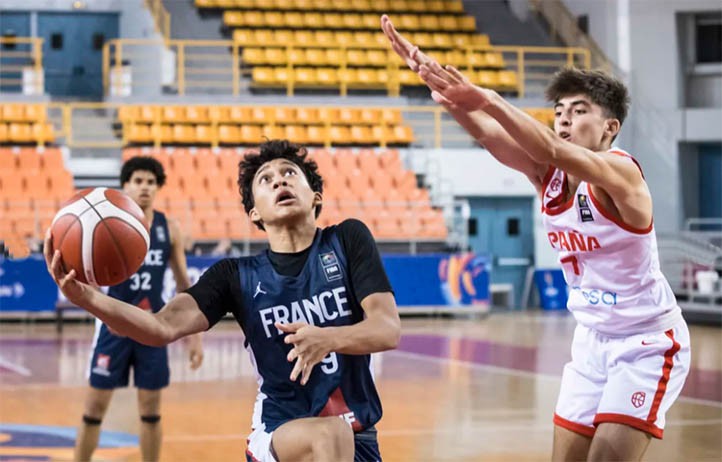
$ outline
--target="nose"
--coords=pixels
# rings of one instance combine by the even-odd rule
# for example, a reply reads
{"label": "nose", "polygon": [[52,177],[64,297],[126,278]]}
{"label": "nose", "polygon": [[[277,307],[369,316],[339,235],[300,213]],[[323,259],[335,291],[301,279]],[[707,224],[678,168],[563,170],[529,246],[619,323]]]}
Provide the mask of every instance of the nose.
{"label": "nose", "polygon": [[284,176],[277,176],[274,178],[273,185],[273,189],[277,189],[282,186],[287,186],[288,184]]}
{"label": "nose", "polygon": [[560,115],[558,120],[560,125],[565,127],[571,125],[571,120],[567,112],[566,111],[562,111]]}

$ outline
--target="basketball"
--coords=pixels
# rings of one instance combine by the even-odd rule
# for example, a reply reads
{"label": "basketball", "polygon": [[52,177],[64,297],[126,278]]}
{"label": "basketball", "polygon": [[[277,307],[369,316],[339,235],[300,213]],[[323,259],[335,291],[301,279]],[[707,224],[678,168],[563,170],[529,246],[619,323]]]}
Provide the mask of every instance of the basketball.
{"label": "basketball", "polygon": [[51,228],[53,247],[61,252],[63,266],[66,271],[75,270],[79,281],[97,286],[109,286],[119,284],[136,272],[143,262],[150,245],[148,224],[141,209],[132,199],[122,192],[105,188],[89,188],[81,191],[68,201],[62,205],[52,221]]}

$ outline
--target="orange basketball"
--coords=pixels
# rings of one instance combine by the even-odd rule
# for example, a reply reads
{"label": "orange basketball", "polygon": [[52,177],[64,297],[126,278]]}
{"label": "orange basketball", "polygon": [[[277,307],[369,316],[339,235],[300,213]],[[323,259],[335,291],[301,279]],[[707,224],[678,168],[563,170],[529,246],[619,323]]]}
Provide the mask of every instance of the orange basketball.
{"label": "orange basketball", "polygon": [[53,250],[60,249],[63,267],[67,272],[74,268],[79,281],[98,286],[116,285],[124,281],[137,271],[143,262],[149,247],[150,240],[148,224],[141,209],[132,199],[122,192],[105,188],[89,188],[81,191],[63,205],[54,218],[51,227]]}

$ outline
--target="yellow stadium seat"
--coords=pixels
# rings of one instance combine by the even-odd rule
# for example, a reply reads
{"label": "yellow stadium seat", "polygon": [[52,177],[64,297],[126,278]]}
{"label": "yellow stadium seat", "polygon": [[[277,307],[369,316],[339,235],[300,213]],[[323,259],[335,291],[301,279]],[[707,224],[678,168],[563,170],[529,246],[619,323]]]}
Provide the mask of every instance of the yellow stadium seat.
{"label": "yellow stadium seat", "polygon": [[381,12],[385,13],[391,11],[390,3],[393,3],[393,0],[371,0],[371,9],[363,11],[370,11]]}
{"label": "yellow stadium seat", "polygon": [[173,141],[173,133],[172,129],[170,125],[160,124],[155,124],[151,126],[151,135],[154,141],[155,142],[159,142],[162,144],[171,144]]}
{"label": "yellow stadium seat", "polygon": [[469,38],[469,43],[474,45],[483,46],[489,46],[490,44],[490,40],[488,35],[486,34],[472,34],[468,36]]}
{"label": "yellow stadium seat", "polygon": [[185,113],[186,121],[189,122],[198,124],[199,123],[206,123],[209,121],[208,112],[208,108],[205,106],[194,106],[186,106]]}
{"label": "yellow stadium seat", "polygon": [[276,77],[274,73],[274,68],[258,67],[254,67],[252,71],[252,78],[255,83],[264,84],[272,84],[277,82]]}
{"label": "yellow stadium seat", "polygon": [[332,125],[329,129],[329,136],[331,144],[335,145],[342,144],[350,144],[351,140],[350,131],[348,127],[342,126]]}
{"label": "yellow stadium seat", "polygon": [[217,106],[213,105],[208,107],[208,117],[210,121],[215,122],[224,122],[229,120],[229,107],[225,106]]}
{"label": "yellow stadium seat", "polygon": [[410,70],[404,69],[399,70],[399,84],[407,86],[416,86],[424,84],[421,78],[414,72]]}
{"label": "yellow stadium seat", "polygon": [[257,64],[266,64],[266,57],[265,52],[263,48],[257,48],[245,47],[241,56],[241,57],[245,63],[254,65]]}
{"label": "yellow stadium seat", "polygon": [[366,60],[370,65],[381,66],[386,66],[388,59],[388,51],[380,49],[369,49],[366,54]]}
{"label": "yellow stadium seat", "polygon": [[349,31],[334,31],[334,39],[336,46],[354,46],[354,39],[353,32]]}
{"label": "yellow stadium seat", "polygon": [[173,140],[175,143],[188,144],[192,144],[196,142],[196,131],[194,126],[185,124],[173,124]]}
{"label": "yellow stadium seat", "polygon": [[420,29],[431,31],[436,31],[444,28],[440,23],[439,17],[435,15],[422,15],[418,16],[419,26]]}
{"label": "yellow stadium seat", "polygon": [[144,105],[140,106],[138,116],[138,121],[148,123],[152,123],[159,119],[160,113],[159,107],[153,106],[148,106]]}
{"label": "yellow stadium seat", "polygon": [[383,33],[379,32],[375,33],[372,33],[371,40],[370,44],[374,44],[383,49],[390,49],[389,45],[388,40]]}
{"label": "yellow stadium seat", "polygon": [[6,124],[2,123],[0,123],[0,144],[2,143],[6,143],[8,140],[8,128]]}
{"label": "yellow stadium seat", "polygon": [[197,143],[202,144],[212,144],[216,136],[216,131],[214,126],[210,125],[201,124],[195,126],[195,138]]}
{"label": "yellow stadium seat", "polygon": [[226,0],[233,4],[234,7],[237,8],[246,10],[248,9],[252,9],[256,7],[261,7],[257,5],[260,3],[256,0]]}
{"label": "yellow stadium seat", "polygon": [[283,139],[285,136],[285,128],[281,126],[277,125],[264,125],[262,128],[262,136],[272,140],[275,139]]}
{"label": "yellow stadium seat", "polygon": [[338,81],[341,83],[351,84],[352,85],[358,83],[358,70],[354,68],[346,68],[344,69],[338,69],[337,73],[338,75]]}
{"label": "yellow stadium seat", "polygon": [[163,106],[161,110],[161,123],[174,123],[181,122],[185,120],[185,107],[181,106]]}
{"label": "yellow stadium seat", "polygon": [[300,144],[307,144],[309,140],[306,127],[301,125],[285,125],[284,130],[284,134],[283,138],[287,139],[292,142]]}
{"label": "yellow stadium seat", "polygon": [[228,121],[238,124],[245,123],[251,123],[253,120],[253,116],[251,112],[252,108],[247,106],[232,106],[228,108]]}
{"label": "yellow stadium seat", "polygon": [[416,13],[423,13],[428,12],[426,2],[422,0],[408,0],[407,3],[407,10]]}
{"label": "yellow stadium seat", "polygon": [[463,16],[458,18],[458,30],[467,31],[476,31],[476,22],[474,16]]}
{"label": "yellow stadium seat", "polygon": [[427,4],[427,11],[437,13],[442,13],[446,12],[446,8],[445,4],[446,2],[442,0],[428,0],[426,6]]}
{"label": "yellow stadium seat", "polygon": [[149,125],[132,123],[130,124],[124,125],[125,137],[128,142],[133,143],[148,143],[152,142],[153,138],[151,134]]}
{"label": "yellow stadium seat", "polygon": [[45,105],[37,104],[29,104],[25,106],[25,120],[29,122],[44,122],[47,117],[47,108]]}
{"label": "yellow stadium seat", "polygon": [[420,30],[421,26],[419,16],[413,15],[404,14],[399,16],[398,27],[402,30],[408,30],[413,31]]}
{"label": "yellow stadium seat", "polygon": [[237,144],[240,142],[239,127],[235,125],[222,124],[218,126],[218,134],[219,142],[223,144]]}
{"label": "yellow stadium seat", "polygon": [[274,28],[278,28],[286,26],[284,16],[281,12],[275,11],[265,11],[263,15],[264,19],[264,23],[266,27]]}
{"label": "yellow stadium seat", "polygon": [[216,7],[216,0],[195,0],[195,2],[194,3],[196,7],[201,9],[206,8],[212,8]]}
{"label": "yellow stadium seat", "polygon": [[353,9],[356,11],[366,12],[367,11],[380,11],[375,9],[375,5],[376,1],[370,0],[354,0],[353,5]]}
{"label": "yellow stadium seat", "polygon": [[296,122],[302,124],[308,125],[317,124],[320,122],[318,111],[317,109],[312,107],[301,106],[296,108]]}
{"label": "yellow stadium seat", "polygon": [[240,25],[248,27],[266,27],[264,15],[262,11],[243,11],[242,23],[236,25]]}
{"label": "yellow stadium seat", "polygon": [[292,80],[292,72],[289,68],[285,67],[279,67],[274,69],[274,78],[276,83],[285,85],[288,81]]}
{"label": "yellow stadium seat", "polygon": [[398,125],[402,123],[402,115],[400,109],[389,108],[385,108],[380,111],[382,112],[381,117],[381,121],[386,124],[391,125]]}
{"label": "yellow stadium seat", "polygon": [[286,55],[286,50],[282,48],[264,48],[264,62],[269,64],[276,65],[286,64],[287,60]]}
{"label": "yellow stadium seat", "polygon": [[344,15],[336,13],[324,13],[323,16],[323,27],[329,29],[343,29],[344,27],[343,21]]}
{"label": "yellow stadium seat", "polygon": [[300,46],[307,44],[312,45],[316,44],[316,40],[315,38],[314,31],[309,30],[300,30],[294,30],[294,37],[293,41]]}
{"label": "yellow stadium seat", "polygon": [[452,13],[460,13],[464,11],[464,7],[462,1],[463,0],[446,0],[445,3],[446,11]]}
{"label": "yellow stadium seat", "polygon": [[505,68],[505,62],[502,54],[498,52],[490,52],[485,54],[486,66],[493,68]]}
{"label": "yellow stadium seat", "polygon": [[347,49],[346,52],[346,61],[349,65],[360,66],[364,66],[372,63],[368,63],[366,51],[362,49]]}
{"label": "yellow stadium seat", "polygon": [[262,29],[258,29],[254,31],[254,37],[255,43],[259,46],[267,46],[271,44],[275,45],[274,40],[274,33],[271,29],[263,28]]}
{"label": "yellow stadium seat", "polygon": [[464,52],[457,50],[451,50],[446,52],[445,57],[445,63],[449,64],[456,67],[461,67],[467,65],[467,56]]}
{"label": "yellow stadium seat", "polygon": [[445,48],[449,48],[454,45],[450,35],[446,33],[432,33],[432,43],[434,47]]}
{"label": "yellow stadium seat", "polygon": [[503,70],[498,72],[499,86],[503,89],[512,90],[516,90],[518,86],[517,73],[514,71]]}
{"label": "yellow stadium seat", "polygon": [[326,54],[326,50],[319,48],[307,48],[305,51],[305,55],[304,64],[311,65],[325,65],[327,64],[332,65],[336,65],[336,62],[328,61]]}
{"label": "yellow stadium seat", "polygon": [[321,11],[329,9],[333,6],[328,0],[312,0],[312,6],[309,10],[317,10]]}
{"label": "yellow stadium seat", "polygon": [[304,26],[309,29],[320,29],[325,28],[322,14],[313,12],[307,12],[303,14]]}
{"label": "yellow stadium seat", "polygon": [[18,123],[14,122],[9,124],[8,131],[8,138],[10,142],[27,143],[33,141],[34,139],[31,125],[24,123]]}
{"label": "yellow stadium seat", "polygon": [[364,14],[360,16],[360,22],[358,26],[351,29],[372,29],[370,30],[376,29],[380,27],[380,20],[378,14]]}
{"label": "yellow stadium seat", "polygon": [[478,72],[476,81],[478,85],[488,88],[495,88],[499,87],[499,83],[497,75],[497,72],[493,71],[488,71],[484,70]]}
{"label": "yellow stadium seat", "polygon": [[122,106],[118,108],[118,120],[122,123],[129,121],[135,120],[138,118],[139,108],[138,106]]}
{"label": "yellow stadium seat", "polygon": [[341,62],[343,58],[342,55],[342,50],[338,48],[326,48],[325,51],[325,64],[332,66],[338,66]]}
{"label": "yellow stadium seat", "polygon": [[373,125],[377,123],[381,120],[382,115],[380,109],[361,108],[359,115],[359,122],[363,124],[369,125]]}
{"label": "yellow stadium seat", "polygon": [[352,126],[350,129],[350,136],[352,144],[374,144],[374,139],[371,130],[368,126]]}
{"label": "yellow stadium seat", "polygon": [[482,53],[477,51],[473,51],[470,55],[467,53],[467,64],[468,64],[475,68],[482,67],[487,67],[487,62],[485,53]]}
{"label": "yellow stadium seat", "polygon": [[471,38],[468,34],[460,33],[449,34],[452,42],[452,45],[458,48],[463,48],[471,43]]}
{"label": "yellow stadium seat", "polygon": [[230,27],[239,27],[247,25],[245,22],[245,18],[243,12],[237,11],[225,11],[223,14],[223,23]]}
{"label": "yellow stadium seat", "polygon": [[20,104],[15,104],[11,103],[9,104],[3,104],[0,108],[3,111],[0,115],[1,119],[7,122],[20,122],[25,120],[24,109],[24,105]]}
{"label": "yellow stadium seat", "polygon": [[35,140],[42,144],[47,143],[51,143],[55,141],[53,126],[51,123],[39,122],[32,125],[33,136]]}
{"label": "yellow stadium seat", "polygon": [[239,134],[239,139],[241,143],[246,144],[251,144],[255,145],[261,143],[263,140],[263,134],[262,130],[259,126],[249,125],[244,125],[240,127]]}
{"label": "yellow stadium seat", "polygon": [[358,123],[360,116],[359,111],[354,108],[340,108],[339,110],[338,123],[348,125],[352,125]]}
{"label": "yellow stadium seat", "polygon": [[434,44],[433,34],[425,32],[416,32],[408,34],[413,38],[412,42],[421,48],[427,48],[433,46]]}
{"label": "yellow stadium seat", "polygon": [[288,48],[286,54],[287,62],[294,66],[303,65],[307,63],[306,55],[304,50],[300,48]]}
{"label": "yellow stadium seat", "polygon": [[309,68],[303,67],[301,68],[295,68],[294,76],[294,80],[297,84],[304,85],[311,85],[317,83],[316,70],[313,68]]}
{"label": "yellow stadium seat", "polygon": [[386,75],[385,71],[379,71],[375,69],[362,68],[358,70],[357,77],[358,83],[367,86],[378,86],[378,84],[384,83],[387,79],[382,77]]}
{"label": "yellow stadium seat", "polygon": [[269,107],[254,106],[250,108],[250,123],[262,125],[272,123],[274,118],[274,109]]}
{"label": "yellow stadium seat", "polygon": [[446,31],[456,31],[459,27],[458,21],[456,16],[448,15],[444,15],[439,17],[438,18],[438,24],[437,22],[438,29]]}
{"label": "yellow stadium seat", "polygon": [[331,47],[336,46],[335,39],[335,35],[332,31],[324,30],[317,30],[314,34],[314,42],[316,45],[323,46]]}
{"label": "yellow stadium seat", "polygon": [[389,5],[388,11],[397,12],[408,11],[408,8],[406,0],[390,0],[388,7]]}
{"label": "yellow stadium seat", "polygon": [[325,86],[334,86],[338,84],[338,79],[337,70],[334,68],[317,68],[317,75],[318,83]]}
{"label": "yellow stadium seat", "polygon": [[250,3],[249,8],[254,8],[264,10],[274,9],[275,5],[273,0],[239,0],[245,3],[246,2]]}
{"label": "yellow stadium seat", "polygon": [[274,31],[273,32],[273,40],[274,40],[273,44],[277,46],[295,45],[294,38],[294,33],[292,30],[284,29],[279,29]]}
{"label": "yellow stadium seat", "polygon": [[320,123],[327,124],[333,124],[339,117],[339,109],[334,107],[324,106],[318,108],[318,118]]}
{"label": "yellow stadium seat", "polygon": [[317,125],[311,125],[307,127],[308,143],[318,145],[326,143],[328,137],[327,130],[325,126]]}
{"label": "yellow stadium seat", "polygon": [[398,125],[393,127],[394,141],[400,144],[411,144],[414,138],[412,129],[408,126],[404,125]]}
{"label": "yellow stadium seat", "polygon": [[232,36],[234,42],[241,46],[245,46],[254,44],[255,37],[253,31],[248,29],[234,29]]}
{"label": "yellow stadium seat", "polygon": [[284,23],[285,27],[293,28],[295,29],[304,27],[304,18],[303,13],[296,11],[286,11],[284,14]]}
{"label": "yellow stadium seat", "polygon": [[341,27],[348,29],[358,29],[362,28],[362,15],[354,13],[346,13],[341,16]]}

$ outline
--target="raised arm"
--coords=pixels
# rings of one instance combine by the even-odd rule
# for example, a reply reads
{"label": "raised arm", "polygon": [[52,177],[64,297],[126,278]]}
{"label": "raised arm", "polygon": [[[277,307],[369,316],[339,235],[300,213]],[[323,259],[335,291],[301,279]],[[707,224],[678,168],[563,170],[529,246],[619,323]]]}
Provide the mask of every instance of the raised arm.
{"label": "raised arm", "polygon": [[[429,85],[432,90],[432,97],[437,103],[441,104],[468,133],[483,146],[501,163],[526,175],[535,186],[539,188],[548,166],[540,164],[534,160],[530,156],[496,120],[481,110],[469,111],[449,100]],[[419,72],[423,66],[428,67],[433,67],[440,72],[442,71],[440,64],[422,52],[404,37],[396,31],[388,16],[383,15],[381,19],[382,29],[395,51],[407,64],[415,72]],[[456,74],[470,85],[467,80],[457,70]]]}
{"label": "raised arm", "polygon": [[119,335],[126,336],[146,345],[157,346],[165,345],[183,336],[203,331],[208,328],[208,321],[193,298],[185,293],[177,295],[159,312],[151,313],[106,295],[92,286],[79,282],[75,277],[75,270],[66,273],[62,267],[60,250],[53,251],[52,240],[48,231],[45,239],[44,254],[50,275],[70,302],[86,310],[100,319]]}

